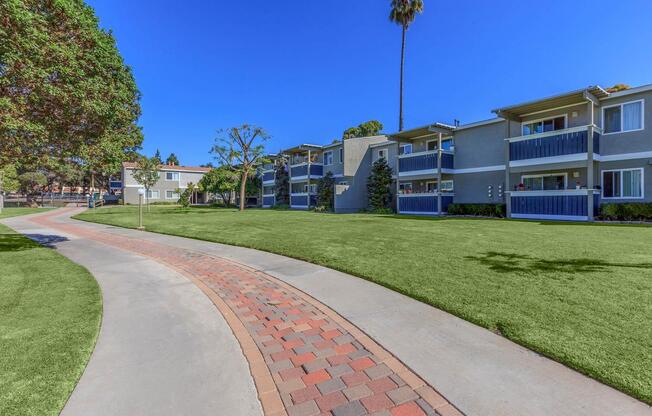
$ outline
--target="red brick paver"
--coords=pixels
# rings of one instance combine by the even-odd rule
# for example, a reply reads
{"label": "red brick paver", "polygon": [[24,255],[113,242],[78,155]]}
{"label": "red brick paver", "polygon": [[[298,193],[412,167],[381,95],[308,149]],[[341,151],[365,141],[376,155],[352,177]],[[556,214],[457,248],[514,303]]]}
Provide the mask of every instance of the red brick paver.
{"label": "red brick paver", "polygon": [[184,274],[209,297],[226,320],[240,344],[249,365],[265,415],[354,414],[363,415],[381,411],[397,416],[412,415],[461,414],[430,386],[363,332],[329,308],[299,290],[269,275],[233,261],[199,252],[141,239],[123,236],[79,225],[53,222],[49,217],[61,215],[63,210],[30,218],[34,222],[154,259]]}

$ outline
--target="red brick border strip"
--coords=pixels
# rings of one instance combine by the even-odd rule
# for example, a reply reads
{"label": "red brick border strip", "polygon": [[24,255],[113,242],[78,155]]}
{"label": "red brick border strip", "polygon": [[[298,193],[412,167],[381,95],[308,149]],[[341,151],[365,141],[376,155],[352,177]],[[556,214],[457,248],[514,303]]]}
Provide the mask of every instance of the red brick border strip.
{"label": "red brick border strip", "polygon": [[178,248],[163,244],[50,221],[49,217],[61,215],[62,210],[29,219],[32,221],[78,235],[151,258],[179,271],[205,293],[224,317],[238,341],[249,366],[264,413],[269,416],[311,416],[315,415],[358,416],[371,414],[381,416],[421,416],[428,415],[457,416],[463,414],[404,364],[370,337],[330,308],[309,295],[286,283],[263,272],[237,262],[198,251]]}

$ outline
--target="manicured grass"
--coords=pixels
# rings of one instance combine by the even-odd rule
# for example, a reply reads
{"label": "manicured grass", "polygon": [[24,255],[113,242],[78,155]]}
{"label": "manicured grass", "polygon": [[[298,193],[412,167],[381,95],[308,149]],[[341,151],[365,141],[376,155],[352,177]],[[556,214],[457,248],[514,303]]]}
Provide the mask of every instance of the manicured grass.
{"label": "manicured grass", "polygon": [[63,407],[82,373],[94,347],[101,321],[102,307],[100,290],[93,276],[85,269],[73,263],[50,248],[43,247],[0,224],[0,415],[58,415]]}
{"label": "manicured grass", "polygon": [[[644,401],[652,404],[652,228],[644,226],[554,223],[459,218],[433,219],[358,214],[336,215],[289,211],[249,210],[243,213],[227,209],[158,207],[144,217],[148,230],[265,250],[325,265],[381,284],[500,333],[514,341],[555,359]],[[127,227],[137,226],[137,207],[115,207],[82,212],[80,219]]]}
{"label": "manicured grass", "polygon": [[50,208],[3,208],[0,214],[0,219],[5,218],[24,215],[30,214],[47,211]]}

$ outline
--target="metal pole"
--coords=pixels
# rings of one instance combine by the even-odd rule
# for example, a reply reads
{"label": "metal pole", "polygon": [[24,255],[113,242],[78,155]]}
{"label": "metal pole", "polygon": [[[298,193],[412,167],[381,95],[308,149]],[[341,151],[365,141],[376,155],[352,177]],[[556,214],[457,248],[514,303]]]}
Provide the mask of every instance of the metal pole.
{"label": "metal pole", "polygon": [[139,194],[139,224],[138,229],[140,230],[144,229],[143,222],[143,211],[142,207],[143,199],[143,195],[141,194]]}

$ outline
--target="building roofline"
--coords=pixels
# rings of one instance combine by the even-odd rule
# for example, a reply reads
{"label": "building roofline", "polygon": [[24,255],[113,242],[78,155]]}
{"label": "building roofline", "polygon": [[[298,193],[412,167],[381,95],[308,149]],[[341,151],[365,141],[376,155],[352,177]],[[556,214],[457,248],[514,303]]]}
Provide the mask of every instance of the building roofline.
{"label": "building roofline", "polygon": [[[187,166],[173,165],[159,165],[158,170],[163,171],[172,171],[196,173],[204,173],[209,172],[212,168],[198,167]],[[123,162],[122,165],[124,169],[128,169],[132,170],[137,168],[137,164],[133,162]]]}
{"label": "building roofline", "polygon": [[605,97],[600,100],[606,100],[620,97],[638,93],[646,92],[652,90],[652,84],[648,84],[640,86],[631,88],[623,90],[611,93],[606,97]]}

